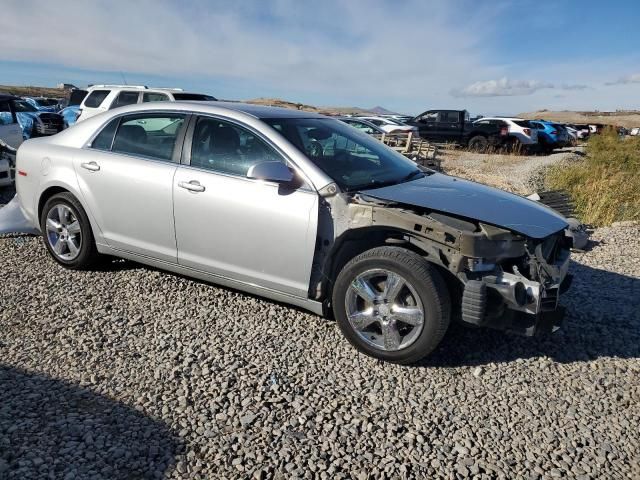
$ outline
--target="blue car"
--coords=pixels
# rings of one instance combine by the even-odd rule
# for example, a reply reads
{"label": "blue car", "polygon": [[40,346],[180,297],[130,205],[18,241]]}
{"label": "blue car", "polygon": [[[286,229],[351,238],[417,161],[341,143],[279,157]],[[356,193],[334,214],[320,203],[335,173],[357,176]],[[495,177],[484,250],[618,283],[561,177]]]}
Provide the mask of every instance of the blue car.
{"label": "blue car", "polygon": [[80,105],[74,105],[65,108],[58,113],[63,117],[64,125],[65,129],[75,124],[81,112]]}
{"label": "blue car", "polygon": [[22,129],[24,140],[34,137],[53,135],[63,130],[63,119],[58,113],[46,112],[37,110],[31,103],[23,99],[14,96],[10,100],[18,122]]}
{"label": "blue car", "polygon": [[563,147],[567,145],[569,140],[567,131],[563,126],[553,122],[542,120],[536,120],[534,121],[530,121],[531,126],[537,129],[538,133],[538,143],[540,150],[546,153],[551,153],[554,149]]}
{"label": "blue car", "polygon": [[38,111],[54,113],[58,112],[59,108],[59,100],[55,99],[40,97],[23,97],[23,100],[27,102],[38,110]]}

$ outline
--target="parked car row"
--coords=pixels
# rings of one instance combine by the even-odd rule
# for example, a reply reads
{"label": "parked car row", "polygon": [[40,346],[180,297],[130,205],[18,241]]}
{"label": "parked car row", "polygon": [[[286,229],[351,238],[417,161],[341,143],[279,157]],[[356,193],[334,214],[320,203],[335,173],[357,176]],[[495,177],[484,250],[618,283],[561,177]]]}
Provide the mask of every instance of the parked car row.
{"label": "parked car row", "polygon": [[502,149],[550,153],[555,149],[577,144],[578,141],[586,139],[589,135],[600,131],[597,125],[563,124],[542,119],[533,120],[511,117],[477,117],[472,119],[467,110],[429,110],[417,116],[409,118],[401,115],[390,115],[375,117],[362,116],[342,117],[343,121],[373,134],[378,134],[370,126],[361,122],[373,123],[388,133],[402,133],[401,125],[413,127],[412,131],[421,138],[437,143],[454,143],[478,151],[485,151],[489,149]]}

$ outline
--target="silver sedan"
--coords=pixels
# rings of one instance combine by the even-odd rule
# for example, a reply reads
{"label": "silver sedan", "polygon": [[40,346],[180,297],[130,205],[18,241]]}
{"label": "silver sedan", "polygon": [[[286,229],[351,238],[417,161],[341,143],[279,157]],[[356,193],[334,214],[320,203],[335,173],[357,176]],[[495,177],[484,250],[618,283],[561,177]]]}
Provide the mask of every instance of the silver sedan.
{"label": "silver sedan", "polygon": [[[23,213],[39,230],[53,259],[67,268],[89,269],[106,255],[120,257],[295,305],[325,316],[334,316],[347,339],[365,354],[400,363],[415,362],[433,350],[445,334],[453,308],[462,304],[466,322],[491,326],[490,311],[507,311],[530,319],[526,332],[556,327],[541,305],[557,305],[557,293],[566,273],[566,246],[563,239],[564,219],[543,206],[509,194],[426,170],[369,136],[337,120],[305,112],[224,102],[171,102],[122,107],[88,119],[55,136],[25,141],[17,153],[17,191]],[[554,256],[528,255],[540,244]],[[520,270],[502,271],[506,261]],[[514,330],[516,326],[500,321],[494,324]],[[490,208],[497,201],[502,208]]]}

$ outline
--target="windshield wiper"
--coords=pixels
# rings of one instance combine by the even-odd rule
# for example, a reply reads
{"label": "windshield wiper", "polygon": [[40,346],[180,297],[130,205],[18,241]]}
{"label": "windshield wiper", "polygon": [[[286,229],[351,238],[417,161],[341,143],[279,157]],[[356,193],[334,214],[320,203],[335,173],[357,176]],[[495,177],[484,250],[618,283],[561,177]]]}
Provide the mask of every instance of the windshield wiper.
{"label": "windshield wiper", "polygon": [[424,172],[422,170],[418,169],[409,173],[409,174],[402,178],[401,182],[405,182],[410,180],[414,177],[420,174],[423,174]]}

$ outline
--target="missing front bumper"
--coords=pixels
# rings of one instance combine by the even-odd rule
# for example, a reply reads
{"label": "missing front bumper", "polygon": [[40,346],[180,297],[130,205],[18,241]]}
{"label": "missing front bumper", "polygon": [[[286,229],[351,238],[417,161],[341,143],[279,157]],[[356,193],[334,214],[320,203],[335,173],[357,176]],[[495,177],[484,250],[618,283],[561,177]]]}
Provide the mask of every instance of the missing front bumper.
{"label": "missing front bumper", "polygon": [[560,284],[543,286],[534,282],[527,284],[520,282],[496,282],[495,279],[471,280],[467,282],[463,291],[461,308],[462,318],[464,322],[480,326],[507,331],[526,336],[542,335],[554,332],[560,328],[565,312],[565,308],[559,305],[559,296],[567,291],[572,281],[572,275],[565,274]]}

